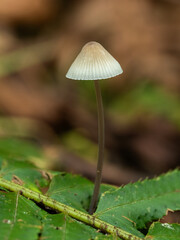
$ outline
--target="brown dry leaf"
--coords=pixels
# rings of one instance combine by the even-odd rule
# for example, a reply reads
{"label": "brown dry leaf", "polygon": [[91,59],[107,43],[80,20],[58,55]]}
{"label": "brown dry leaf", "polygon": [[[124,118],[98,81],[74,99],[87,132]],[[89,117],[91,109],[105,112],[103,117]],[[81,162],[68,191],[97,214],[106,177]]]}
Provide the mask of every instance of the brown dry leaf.
{"label": "brown dry leaf", "polygon": [[12,34],[12,32],[7,29],[1,29],[0,27],[0,55],[4,53],[8,53],[7,52],[12,50],[13,48],[18,46],[19,42],[17,38]]}
{"label": "brown dry leaf", "polygon": [[40,86],[35,87],[31,84],[28,85],[23,83],[20,79],[21,77],[16,81],[13,77],[9,78],[9,82],[5,79],[0,82],[0,87],[1,91],[0,98],[0,104],[1,110],[5,110],[8,113],[14,115],[19,115],[23,116],[39,118],[43,119],[50,120],[57,118],[57,110],[61,108],[62,99],[58,100],[57,96],[47,89]]}
{"label": "brown dry leaf", "polygon": [[53,0],[20,0],[16,1],[12,0],[1,0],[0,3],[0,20],[7,23],[14,23],[18,22],[29,23],[37,23],[46,21],[53,17],[54,13],[56,12],[55,1]]}
{"label": "brown dry leaf", "polygon": [[18,176],[14,175],[13,174],[12,182],[14,183],[22,186],[24,183]]}
{"label": "brown dry leaf", "polygon": [[49,181],[52,180],[53,177],[51,173],[43,170],[40,170],[40,172],[43,178]]}

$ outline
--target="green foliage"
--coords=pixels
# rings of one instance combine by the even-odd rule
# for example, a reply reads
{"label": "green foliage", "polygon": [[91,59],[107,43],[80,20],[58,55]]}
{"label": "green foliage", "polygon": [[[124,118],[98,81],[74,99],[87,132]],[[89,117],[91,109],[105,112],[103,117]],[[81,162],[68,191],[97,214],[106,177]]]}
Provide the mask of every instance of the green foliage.
{"label": "green foliage", "polygon": [[66,215],[62,214],[55,214],[57,215],[52,215],[47,217],[45,221],[44,228],[45,229],[42,233],[42,239],[52,239],[52,240],[59,239],[68,239],[79,240],[80,238],[84,240],[94,239],[99,240],[104,240],[102,239],[109,240],[113,240],[112,236],[105,236],[104,234],[100,233],[94,229],[80,222],[73,219]]}
{"label": "green foliage", "polygon": [[151,225],[148,233],[145,239],[158,240],[167,240],[167,239],[171,240],[180,239],[180,225],[178,224],[174,224],[162,223],[156,222]]}
{"label": "green foliage", "polygon": [[62,145],[63,144],[66,148],[68,145],[68,149],[74,153],[78,155],[84,159],[90,162],[93,162],[97,155],[97,145],[95,144],[91,141],[77,132],[78,131],[71,131],[67,133],[61,138]]}
{"label": "green foliage", "polygon": [[[140,81],[140,83],[135,86],[131,89],[128,92],[116,95],[115,94],[109,98],[106,105],[111,113],[115,115],[116,118],[119,113],[121,113],[121,120],[123,115],[126,121],[138,118],[141,114],[156,115],[163,116],[174,124],[179,127],[180,125],[180,111],[179,113],[180,105],[180,100],[178,96],[162,88],[157,85],[150,83],[151,82]],[[104,96],[105,101],[107,96]]]}
{"label": "green foliage", "polygon": [[[46,42],[43,42],[26,47],[23,47],[13,51],[0,56],[0,76],[1,78],[9,75],[10,74],[14,73],[33,65],[36,64],[46,61],[48,59],[52,59],[53,55],[52,53],[55,44],[54,41],[50,41]],[[23,60],[26,59],[26,61]]]}
{"label": "green foliage", "polygon": [[[101,87],[103,92],[102,92],[104,104],[107,111],[116,119],[116,118],[120,121],[124,121],[125,124],[128,121],[134,121],[140,117],[138,116],[162,116],[175,125],[175,126],[180,127],[180,100],[178,95],[156,84],[153,84],[152,81],[145,81],[144,79],[140,81],[130,89],[125,89],[121,92],[110,91],[108,82],[104,81]],[[88,107],[92,108],[96,108],[96,104],[95,99],[93,88],[91,82],[79,83],[78,85],[80,93],[79,95],[82,97],[82,102],[89,100]]]}
{"label": "green foliage", "polygon": [[68,205],[82,211],[86,211],[88,208],[90,197],[93,190],[93,186],[92,182],[91,182],[86,179],[79,176],[74,176],[70,174],[65,174],[61,173],[63,174],[59,174],[52,179],[49,189],[47,193],[48,196],[60,202]]}
{"label": "green foliage", "polygon": [[153,220],[158,219],[165,215],[168,208],[171,209],[176,210],[180,209],[180,193],[176,190],[179,189],[180,191],[180,172],[176,170],[151,180],[146,180],[132,184],[129,184],[114,191],[108,191],[103,194],[102,195],[95,215],[99,218],[110,223],[114,225],[119,226],[125,230],[138,235],[143,236],[134,229],[141,229],[146,227],[146,223],[150,222]]}
{"label": "green foliage", "polygon": [[[93,189],[93,183],[83,177],[64,173],[50,173],[39,169],[30,162],[33,157],[41,157],[41,151],[22,141],[14,141],[5,140],[1,140],[0,151],[0,207],[1,211],[0,216],[0,231],[2,240],[11,239],[9,240],[22,239],[32,240],[39,239],[50,239],[54,240],[59,239],[74,240],[85,239],[126,239],[139,240],[143,238],[148,239],[163,240],[167,239],[179,240],[180,226],[177,224],[171,224],[153,223],[145,237],[142,230],[146,229],[149,223],[159,219],[166,214],[168,209],[174,210],[180,210],[180,171],[175,170],[151,180],[147,180],[141,181],[118,188],[106,185],[102,185],[100,198],[97,210],[92,217],[87,212]],[[47,191],[43,196],[42,192],[45,188]]]}
{"label": "green foliage", "polygon": [[41,188],[48,186],[50,180],[47,175],[43,174],[44,172],[39,169],[36,168],[32,162],[36,159],[37,160],[41,158],[42,158],[42,153],[35,145],[22,141],[13,139],[9,139],[3,138],[5,139],[0,139],[0,177],[3,177],[4,179],[11,180],[16,181],[14,182],[22,181],[23,185],[35,191],[41,192],[40,189]]}
{"label": "green foliage", "polygon": [[8,240],[22,239],[33,240],[42,238],[43,239],[50,239],[54,240],[59,239],[70,239],[79,240],[80,235],[83,240],[94,239],[100,240],[103,239],[112,239],[112,237],[108,236],[107,237],[100,233],[99,233],[94,229],[73,219],[70,217],[61,213],[59,214],[50,214],[40,208],[33,202],[15,193],[0,193],[0,204],[1,208],[0,221],[0,227],[1,239],[3,240],[10,239]]}
{"label": "green foliage", "polygon": [[15,193],[5,193],[1,192],[0,197],[1,214],[0,215],[0,228],[1,238],[2,240],[9,239],[25,239],[29,240],[33,239],[37,239],[37,236],[40,231],[41,225],[41,214],[42,210],[36,206],[36,204],[29,200],[21,196],[17,196],[17,194]]}
{"label": "green foliage", "polygon": [[[66,173],[61,173],[55,176],[54,176],[51,182],[48,190],[46,194],[49,197],[67,205],[87,213],[90,202],[93,189],[93,183],[90,181],[80,176],[68,174]],[[102,193],[110,189],[115,189],[115,187],[107,185],[102,184],[101,189],[101,193]]]}
{"label": "green foliage", "polygon": [[13,160],[16,159],[27,162],[27,159],[30,163],[30,161],[36,158],[37,159],[42,158],[42,153],[40,149],[35,145],[32,143],[31,143],[24,141],[10,138],[1,138],[0,141],[0,159],[4,157],[4,158],[13,159]]}
{"label": "green foliage", "polygon": [[11,160],[3,160],[2,162],[0,174],[0,177],[4,177],[3,178],[11,181],[12,180],[20,184],[22,183],[24,186],[29,188],[35,191],[41,192],[40,189],[40,188],[45,187],[48,185],[50,178],[49,180],[47,175],[47,177],[41,177],[43,176],[43,172],[42,172],[30,163],[26,162],[15,161]]}

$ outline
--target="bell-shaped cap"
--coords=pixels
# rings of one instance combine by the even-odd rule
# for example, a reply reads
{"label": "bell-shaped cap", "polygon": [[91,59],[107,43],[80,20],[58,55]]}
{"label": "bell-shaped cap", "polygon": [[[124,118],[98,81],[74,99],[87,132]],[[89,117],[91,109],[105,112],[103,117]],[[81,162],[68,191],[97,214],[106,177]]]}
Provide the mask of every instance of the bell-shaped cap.
{"label": "bell-shaped cap", "polygon": [[92,80],[105,79],[113,77],[122,73],[123,71],[120,65],[111,54],[109,54],[107,50],[100,44],[96,42],[88,42],[82,49],[81,51],[72,64],[67,73],[65,77],[76,80]]}

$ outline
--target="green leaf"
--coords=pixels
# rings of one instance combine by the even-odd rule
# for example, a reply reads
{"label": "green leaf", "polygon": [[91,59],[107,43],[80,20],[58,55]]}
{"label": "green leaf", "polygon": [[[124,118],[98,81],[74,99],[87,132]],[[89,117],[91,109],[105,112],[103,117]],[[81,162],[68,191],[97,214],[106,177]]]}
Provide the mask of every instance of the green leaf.
{"label": "green leaf", "polygon": [[141,240],[141,239],[129,233],[124,231],[121,229],[102,221],[98,219],[93,216],[66,205],[61,203],[42,194],[35,192],[17,184],[11,182],[4,179],[0,178],[0,186],[1,186],[9,190],[14,192],[19,193],[24,196],[28,199],[30,199],[37,203],[41,206],[44,206],[47,212],[50,211],[61,212],[68,216],[81,222],[84,224],[87,224],[102,231],[103,232],[111,234],[116,240],[119,236],[126,240],[130,239],[135,240]]}
{"label": "green leaf", "polygon": [[180,238],[180,225],[178,224],[174,224],[162,223],[156,222],[151,225],[148,233],[145,239],[148,240],[179,240]]}
{"label": "green leaf", "polygon": [[[80,237],[84,240],[97,239],[124,239],[140,240],[145,237],[140,230],[146,228],[147,223],[151,222],[160,218],[166,214],[167,209],[176,210],[180,210],[180,171],[176,170],[151,180],[144,181],[126,185],[125,187],[117,188],[107,185],[101,185],[101,196],[97,210],[94,215],[89,215],[87,212],[90,200],[93,190],[93,183],[82,177],[69,174],[53,172],[49,173],[40,170],[32,164],[32,158],[39,156],[41,158],[42,154],[41,150],[35,151],[32,144],[25,143],[25,148],[22,141],[1,139],[0,145],[0,235],[2,240],[19,240],[27,238],[27,240],[44,239],[50,239],[54,240],[58,239],[75,240]],[[158,228],[170,226],[165,224],[160,226],[155,224],[151,226],[146,239],[153,239],[162,240],[166,234],[161,229],[162,235],[158,235]],[[48,192],[44,195],[40,192],[45,187]],[[178,234],[179,228],[175,225],[169,225],[173,227]],[[168,232],[166,236],[172,236]],[[109,233],[109,235],[101,234],[103,233]],[[21,147],[22,142],[22,149],[16,149]]]}
{"label": "green leaf", "polygon": [[42,158],[43,156],[43,155],[40,149],[35,144],[28,142],[16,139],[8,138],[0,138],[0,156],[1,158],[16,159],[24,161],[30,161],[36,159]]}
{"label": "green leaf", "polygon": [[10,160],[2,160],[1,162],[0,177],[2,177],[10,181],[12,180],[17,183],[29,188],[35,191],[41,192],[40,189],[49,185],[50,179],[48,179],[48,174],[47,177],[43,174],[43,171],[41,171],[38,169],[32,164],[27,162],[17,161],[9,159]]}
{"label": "green leaf", "polygon": [[86,240],[92,239],[101,240],[105,239],[110,240],[114,239],[110,235],[106,236],[95,229],[80,222],[66,215],[62,214],[50,214],[46,212],[39,207],[33,202],[27,199],[20,195],[13,193],[6,193],[0,192],[0,207],[1,211],[0,218],[0,226],[1,240],[16,240],[14,239],[23,240],[48,239],[57,240],[55,239],[77,240],[81,239]]}
{"label": "green leaf", "polygon": [[40,189],[48,186],[50,181],[49,174],[44,174],[44,171],[40,171],[32,162],[37,161],[44,158],[41,150],[34,144],[20,140],[14,139],[4,138],[0,140],[0,176],[8,180],[19,181],[19,185],[20,184],[33,190],[41,192]]}
{"label": "green leaf", "polygon": [[[66,173],[61,173],[53,177],[46,195],[60,202],[84,212],[88,211],[91,198],[93,190],[94,184],[90,181],[80,176]],[[115,187],[108,185],[106,185],[102,184],[101,189],[101,193],[111,189],[115,189]]]}
{"label": "green leaf", "polygon": [[151,180],[147,180],[139,182],[133,184],[129,184],[114,191],[113,190],[105,192],[101,197],[95,216],[111,224],[119,227],[138,236],[142,237],[142,234],[135,229],[141,229],[146,227],[145,224],[153,220],[158,219],[165,215],[168,208],[172,210],[180,210],[180,172],[177,170],[174,171]]}
{"label": "green leaf", "polygon": [[39,233],[42,226],[41,221],[41,217],[40,215],[41,209],[36,206],[32,201],[25,199],[25,198],[14,193],[0,193],[0,207],[1,211],[0,216],[0,230],[1,240],[10,240],[21,239],[32,240],[37,239],[38,233]]}
{"label": "green leaf", "polygon": [[93,183],[88,180],[84,178],[77,175],[74,175],[61,173],[53,177],[47,193],[47,196],[49,196],[54,199],[60,202],[68,205],[82,211],[86,211],[88,208],[93,189]]}
{"label": "green leaf", "polygon": [[66,215],[62,214],[58,214],[54,215],[48,216],[44,222],[42,236],[41,234],[42,239],[54,240],[56,239],[77,240],[81,239],[86,240],[92,239],[101,240],[105,239],[109,240],[114,238],[113,237],[109,235],[105,236],[105,235],[100,233],[95,229],[80,222]]}

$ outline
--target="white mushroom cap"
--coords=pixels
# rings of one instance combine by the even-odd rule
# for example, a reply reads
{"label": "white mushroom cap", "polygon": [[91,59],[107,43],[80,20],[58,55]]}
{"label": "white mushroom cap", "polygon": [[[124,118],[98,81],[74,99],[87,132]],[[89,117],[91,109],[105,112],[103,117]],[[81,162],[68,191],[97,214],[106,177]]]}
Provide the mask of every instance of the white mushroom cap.
{"label": "white mushroom cap", "polygon": [[102,45],[98,43],[93,41],[94,42],[89,42],[83,47],[81,51],[72,64],[67,73],[65,77],[76,80],[92,80],[105,79],[113,77],[122,73],[123,71],[120,65],[108,52]]}

